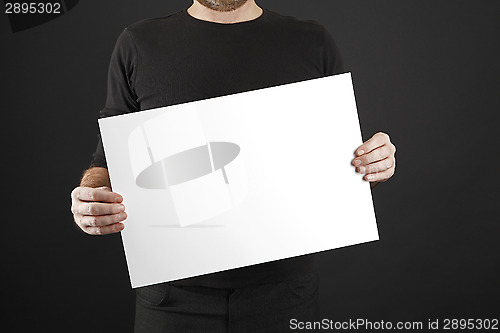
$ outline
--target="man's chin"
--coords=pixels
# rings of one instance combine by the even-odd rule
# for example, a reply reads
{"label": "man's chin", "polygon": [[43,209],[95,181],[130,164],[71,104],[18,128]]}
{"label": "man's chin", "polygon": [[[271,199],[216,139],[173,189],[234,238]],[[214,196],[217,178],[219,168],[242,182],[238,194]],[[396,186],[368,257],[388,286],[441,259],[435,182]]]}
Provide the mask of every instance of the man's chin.
{"label": "man's chin", "polygon": [[244,5],[247,1],[248,0],[196,0],[197,2],[206,7],[213,10],[223,12],[227,12],[235,10],[239,8]]}

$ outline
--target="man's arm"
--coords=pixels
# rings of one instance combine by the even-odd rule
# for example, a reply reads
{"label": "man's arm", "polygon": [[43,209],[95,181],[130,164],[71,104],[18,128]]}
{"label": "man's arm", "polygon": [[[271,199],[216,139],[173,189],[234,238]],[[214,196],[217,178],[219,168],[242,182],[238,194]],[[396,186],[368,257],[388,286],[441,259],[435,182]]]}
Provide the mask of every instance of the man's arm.
{"label": "man's arm", "polygon": [[85,187],[90,187],[94,188],[101,187],[107,187],[111,188],[110,180],[109,175],[107,168],[99,167],[92,167],[84,172],[81,179],[80,186]]}
{"label": "man's arm", "polygon": [[107,168],[97,167],[93,167],[84,172],[79,187],[75,188],[71,193],[72,203],[71,210],[73,214],[75,223],[85,232],[92,235],[104,235],[118,232],[124,229],[124,224],[122,223],[126,218],[125,208],[122,203],[123,199],[120,195],[111,191],[109,175]]}
{"label": "man's arm", "polygon": [[[127,217],[122,202],[122,197],[118,194],[112,192],[103,148],[102,141],[100,139],[90,169],[84,172],[79,186],[72,191],[72,210],[76,224],[85,232],[89,234],[107,234],[121,231],[124,227],[123,221]],[[107,97],[105,107],[99,114],[100,118],[138,111],[140,108],[135,91],[135,78],[137,66],[137,50],[131,33],[128,29],[124,29],[118,38],[111,57],[108,73]]]}

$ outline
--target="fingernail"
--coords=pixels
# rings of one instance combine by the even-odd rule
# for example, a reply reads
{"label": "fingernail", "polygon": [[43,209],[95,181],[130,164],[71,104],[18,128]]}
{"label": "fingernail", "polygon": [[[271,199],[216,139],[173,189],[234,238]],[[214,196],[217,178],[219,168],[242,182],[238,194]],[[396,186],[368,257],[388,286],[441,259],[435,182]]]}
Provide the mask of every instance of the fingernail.
{"label": "fingernail", "polygon": [[119,210],[121,212],[125,210],[125,207],[122,205],[120,205]]}
{"label": "fingernail", "polygon": [[354,164],[355,166],[359,166],[361,163],[362,162],[358,159],[356,159],[355,161],[354,159]]}
{"label": "fingernail", "polygon": [[358,152],[358,156],[361,155],[363,155],[365,153],[364,150],[359,150]]}
{"label": "fingernail", "polygon": [[116,196],[118,197],[115,197],[115,202],[120,202],[124,199],[120,196]]}
{"label": "fingernail", "polygon": [[375,177],[372,175],[367,175],[366,178],[367,180],[371,180]]}
{"label": "fingernail", "polygon": [[360,173],[365,173],[366,169],[365,167],[360,167],[359,170]]}

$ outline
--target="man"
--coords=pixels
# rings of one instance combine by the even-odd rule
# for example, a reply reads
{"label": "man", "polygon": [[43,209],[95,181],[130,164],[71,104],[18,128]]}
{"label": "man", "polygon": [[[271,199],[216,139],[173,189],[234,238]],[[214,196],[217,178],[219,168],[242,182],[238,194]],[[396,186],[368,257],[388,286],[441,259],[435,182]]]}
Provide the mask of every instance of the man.
{"label": "man", "polygon": [[[314,22],[298,20],[261,9],[253,0],[195,0],[192,6],[185,10],[166,17],[141,21],[125,29],[118,39],[110,64],[106,106],[99,115],[105,117],[300,81],[341,73],[343,69],[341,58],[334,41],[323,27]],[[298,257],[237,269],[137,289],[136,332],[273,332],[289,331],[289,320],[314,320],[319,318],[317,278],[312,255]],[[85,232],[92,235],[103,235],[123,231],[126,215],[122,197],[117,193],[112,193],[101,141],[90,167],[83,175],[80,186],[72,192],[72,209],[76,223]],[[390,178],[395,170],[395,149],[387,134],[378,133],[355,150],[354,167],[373,186]]]}

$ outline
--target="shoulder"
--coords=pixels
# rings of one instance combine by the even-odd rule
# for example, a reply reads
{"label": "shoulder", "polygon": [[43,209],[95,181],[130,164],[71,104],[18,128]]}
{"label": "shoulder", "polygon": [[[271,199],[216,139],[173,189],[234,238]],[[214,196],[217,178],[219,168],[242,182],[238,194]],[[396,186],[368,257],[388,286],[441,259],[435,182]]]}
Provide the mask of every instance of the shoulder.
{"label": "shoulder", "polygon": [[176,12],[167,16],[151,18],[144,19],[134,23],[126,27],[125,29],[128,33],[134,37],[138,37],[145,36],[158,33],[165,29],[168,30],[178,28],[182,21],[181,12]]}
{"label": "shoulder", "polygon": [[294,17],[281,15],[273,12],[269,12],[270,21],[273,22],[277,30],[276,32],[280,37],[280,39],[284,39],[288,41],[288,45],[292,45],[296,50],[300,50],[308,56],[314,55],[318,65],[321,68],[323,75],[330,75],[344,72],[342,57],[334,39],[328,30],[322,25],[316,21],[310,20],[301,20]]}
{"label": "shoulder", "polygon": [[298,38],[303,38],[320,43],[322,43],[329,34],[326,28],[322,25],[316,21],[312,20],[302,20],[292,16],[288,16],[282,15],[272,11],[267,10],[267,13],[269,21],[284,34],[287,33],[292,35]]}

